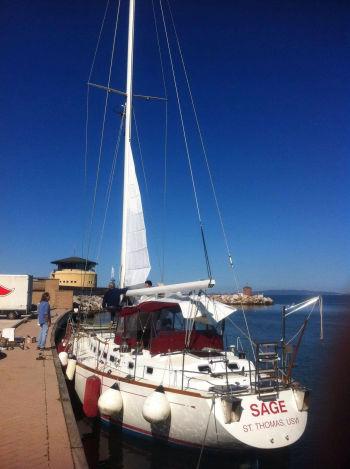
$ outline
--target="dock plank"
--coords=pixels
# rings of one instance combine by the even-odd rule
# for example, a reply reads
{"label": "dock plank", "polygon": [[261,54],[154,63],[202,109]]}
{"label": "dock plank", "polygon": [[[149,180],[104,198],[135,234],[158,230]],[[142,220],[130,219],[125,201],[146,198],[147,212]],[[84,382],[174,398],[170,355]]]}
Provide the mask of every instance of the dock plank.
{"label": "dock plank", "polygon": [[[17,347],[13,350],[4,350],[6,357],[0,360],[0,387],[1,391],[0,406],[1,435],[0,442],[0,466],[10,469],[24,468],[49,468],[54,469],[63,467],[66,469],[87,467],[84,457],[77,457],[72,446],[60,395],[61,384],[57,376],[54,361],[53,352],[50,348],[50,336],[46,344],[49,350],[44,352],[45,360],[36,360],[38,353],[36,343],[31,343],[23,350]],[[19,325],[16,330],[16,336],[38,336],[40,330],[35,318]],[[62,310],[55,310],[53,316],[53,324],[63,312]]]}

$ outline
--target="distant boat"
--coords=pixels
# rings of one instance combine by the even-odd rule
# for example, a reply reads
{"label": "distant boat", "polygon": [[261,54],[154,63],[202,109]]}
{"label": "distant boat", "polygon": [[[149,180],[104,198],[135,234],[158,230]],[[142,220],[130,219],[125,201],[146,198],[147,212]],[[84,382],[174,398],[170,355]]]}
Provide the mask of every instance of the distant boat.
{"label": "distant boat", "polygon": [[[309,403],[309,391],[292,379],[291,373],[294,355],[289,362],[284,340],[255,344],[255,360],[249,360],[244,352],[232,345],[225,349],[223,340],[225,319],[234,313],[235,309],[209,298],[205,292],[215,284],[213,278],[205,280],[146,288],[129,289],[126,294],[134,303],[121,309],[115,329],[108,326],[95,329],[80,324],[77,328],[69,328],[59,347],[61,362],[67,365],[67,375],[72,380],[75,372],[75,388],[86,414],[91,417],[99,416],[106,424],[119,426],[135,435],[161,440],[183,446],[235,450],[245,448],[275,449],[291,445],[301,437],[306,427]],[[125,119],[124,180],[120,286],[143,284],[150,271],[150,266],[141,197],[134,164],[130,136],[132,121],[132,75],[134,36],[135,0],[130,0]]]}

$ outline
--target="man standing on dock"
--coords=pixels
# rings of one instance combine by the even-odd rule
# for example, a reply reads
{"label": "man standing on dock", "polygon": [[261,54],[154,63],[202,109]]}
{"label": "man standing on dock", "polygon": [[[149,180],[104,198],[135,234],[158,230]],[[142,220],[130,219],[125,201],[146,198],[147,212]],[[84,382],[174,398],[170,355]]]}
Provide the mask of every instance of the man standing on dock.
{"label": "man standing on dock", "polygon": [[41,328],[38,340],[38,348],[40,351],[39,357],[36,359],[44,359],[43,355],[41,354],[45,349],[46,340],[48,332],[48,330],[51,325],[50,303],[49,305],[50,296],[48,292],[44,292],[42,296],[38,308],[38,322]]}

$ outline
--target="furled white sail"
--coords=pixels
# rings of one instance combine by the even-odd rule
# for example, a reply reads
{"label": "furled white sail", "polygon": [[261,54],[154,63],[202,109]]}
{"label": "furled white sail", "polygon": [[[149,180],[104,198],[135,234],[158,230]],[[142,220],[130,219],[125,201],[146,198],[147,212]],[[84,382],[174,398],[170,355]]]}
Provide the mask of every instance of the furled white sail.
{"label": "furled white sail", "polygon": [[127,160],[124,189],[124,202],[126,211],[125,216],[125,255],[124,260],[125,264],[124,269],[125,275],[123,284],[129,286],[142,283],[146,280],[151,268],[149,258],[146,235],[140,190],[136,175],[134,162],[130,143],[128,143],[125,156]]}

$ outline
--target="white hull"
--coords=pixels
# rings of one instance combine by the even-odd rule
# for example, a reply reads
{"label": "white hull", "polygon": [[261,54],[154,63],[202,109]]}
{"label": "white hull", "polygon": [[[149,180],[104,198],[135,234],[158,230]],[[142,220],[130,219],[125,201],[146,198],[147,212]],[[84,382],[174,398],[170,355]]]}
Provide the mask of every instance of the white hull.
{"label": "white hull", "polygon": [[[302,435],[305,429],[307,420],[307,411],[298,411],[293,389],[288,389],[280,392],[277,400],[264,403],[258,399],[256,394],[244,396],[241,395],[243,412],[238,422],[225,423],[225,418],[221,397],[208,396],[203,393],[188,392],[177,389],[165,388],[165,392],[171,407],[171,416],[166,421],[159,424],[151,424],[143,418],[142,411],[145,399],[155,390],[156,386],[125,379],[121,376],[107,374],[78,363],[75,378],[75,389],[82,403],[84,398],[86,379],[92,375],[98,376],[102,381],[101,394],[117,381],[123,400],[123,408],[115,422],[127,429],[144,436],[148,436],[185,446],[203,446],[215,449],[235,450],[249,447],[265,449],[280,448],[296,442]],[[262,415],[257,416],[263,404]],[[100,416],[105,420],[110,418],[104,416]]]}

